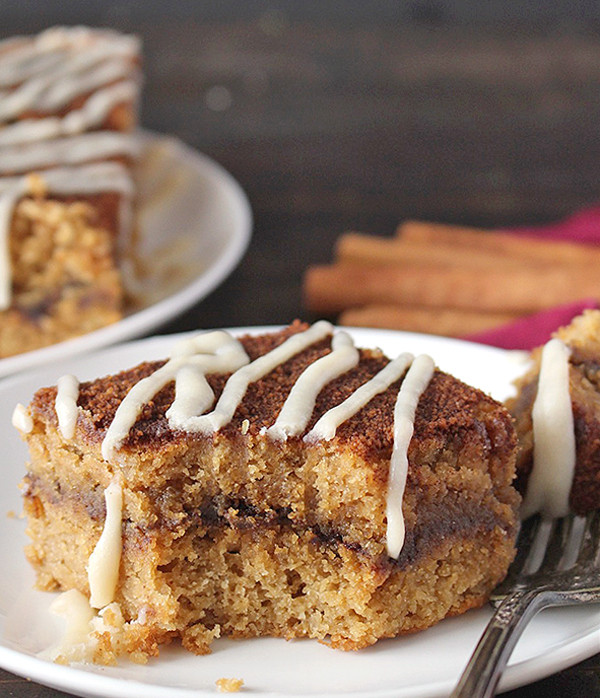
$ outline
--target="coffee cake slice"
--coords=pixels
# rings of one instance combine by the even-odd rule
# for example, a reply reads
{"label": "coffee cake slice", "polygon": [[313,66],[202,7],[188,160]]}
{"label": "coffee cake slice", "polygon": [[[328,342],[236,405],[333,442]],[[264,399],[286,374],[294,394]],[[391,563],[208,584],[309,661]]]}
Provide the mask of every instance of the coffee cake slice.
{"label": "coffee cake slice", "polygon": [[433,367],[430,357],[401,356],[391,361],[378,350],[356,349],[348,335],[321,321],[310,328],[298,322],[278,332],[236,339],[223,332],[203,333],[180,344],[168,361],[143,363],[131,370],[79,385],[72,375],[36,393],[29,407],[16,410],[15,421],[28,443],[31,457],[23,487],[31,544],[27,551],[41,589],[77,589],[97,608],[116,603],[133,640],[125,650],[152,654],[160,643],[177,636],[188,650],[205,654],[214,636],[314,638],[341,649],[361,649],[383,638],[427,628],[442,619],[482,605],[505,574],[514,553],[519,498],[512,486],[517,441],[509,414],[498,402]]}
{"label": "coffee cake slice", "polygon": [[122,317],[124,291],[118,269],[123,258],[132,252],[135,186],[132,169],[140,151],[140,140],[133,132],[137,122],[137,106],[141,83],[139,39],[108,30],[79,27],[54,27],[34,36],[16,37],[0,41],[0,300],[0,358],[35,349],[97,329]]}
{"label": "coffee cake slice", "polygon": [[516,485],[524,497],[523,517],[540,512],[548,516],[565,516],[570,510],[582,515],[600,507],[600,310],[587,310],[568,325],[559,329],[548,343],[532,352],[532,367],[517,383],[517,395],[506,403],[514,418],[519,442]]}

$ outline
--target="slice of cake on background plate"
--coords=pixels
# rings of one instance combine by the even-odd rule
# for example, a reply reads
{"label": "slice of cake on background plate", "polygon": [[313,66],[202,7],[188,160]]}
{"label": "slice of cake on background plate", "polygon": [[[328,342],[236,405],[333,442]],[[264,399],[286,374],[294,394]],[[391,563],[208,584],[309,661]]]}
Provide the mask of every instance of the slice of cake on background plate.
{"label": "slice of cake on background plate", "polygon": [[131,169],[139,153],[139,143],[133,131],[137,124],[137,106],[141,84],[140,47],[137,38],[106,30],[59,26],[32,37],[17,37],[0,42],[0,358],[44,346],[96,329],[121,318],[124,292],[119,273],[119,261],[129,253],[133,242],[133,205],[136,192]]}
{"label": "slice of cake on background plate", "polygon": [[19,406],[13,419],[29,445],[31,457],[23,488],[31,544],[27,551],[41,589],[66,590],[87,610],[95,631],[87,654],[63,648],[53,656],[67,660],[86,657],[105,662],[124,652],[139,660],[157,652],[158,644],[177,637],[191,651],[204,654],[215,636],[314,638],[344,650],[367,647],[379,639],[424,629],[445,618],[484,604],[513,559],[519,499],[513,485],[517,438],[505,407],[479,391],[436,369],[430,357],[404,354],[390,361],[378,350],[356,349],[349,335],[322,321],[311,327],[298,323],[275,333],[236,338],[223,331],[202,333],[177,345],[167,361],[145,363],[117,374],[81,384],[72,376],[63,377],[56,387],[39,389],[28,408]]}

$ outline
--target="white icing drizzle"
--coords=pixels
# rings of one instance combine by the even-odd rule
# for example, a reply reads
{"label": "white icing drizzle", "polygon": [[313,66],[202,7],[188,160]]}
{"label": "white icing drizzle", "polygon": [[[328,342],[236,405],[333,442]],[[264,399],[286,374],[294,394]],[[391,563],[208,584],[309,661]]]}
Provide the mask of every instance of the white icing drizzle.
{"label": "white icing drizzle", "polygon": [[88,561],[88,579],[90,590],[90,604],[92,608],[102,608],[113,601],[118,580],[122,543],[122,514],[123,496],[121,484],[115,477],[104,491],[106,506],[106,516],[103,531]]}
{"label": "white icing drizzle", "polygon": [[[14,209],[19,199],[26,193],[28,186],[26,177],[14,182],[12,188],[0,193],[0,310],[4,310],[9,307],[12,295],[12,281],[9,238],[9,232],[12,220]],[[2,183],[0,180],[0,188]]]}
{"label": "white icing drizzle", "polygon": [[5,89],[0,91],[0,119],[6,121],[16,118],[25,111],[51,112],[63,108],[77,96],[89,93],[100,87],[130,76],[132,72],[132,63],[139,50],[139,43],[135,38],[107,32],[94,32],[90,30],[59,28],[26,40],[22,47],[0,53],[0,83]]}
{"label": "white icing drizzle", "polygon": [[0,91],[0,120],[7,121],[17,118],[24,111],[35,110],[44,113],[56,111],[64,107],[76,97],[118,80],[128,78],[131,73],[131,65],[121,60],[107,60],[94,67],[92,57],[88,60],[81,60],[76,70],[72,58],[68,58],[68,63],[53,72],[53,74],[32,78],[15,89]]}
{"label": "white icing drizzle", "polygon": [[546,517],[563,517],[569,512],[569,499],[576,459],[576,451],[573,412],[569,388],[569,362],[570,350],[560,339],[552,339],[543,347],[538,382],[538,389],[532,412],[534,446],[533,467],[529,479],[521,513],[522,519],[539,512]]}
{"label": "white icing drizzle", "polygon": [[63,165],[77,165],[88,162],[123,156],[133,158],[139,155],[139,142],[127,134],[115,131],[98,131],[73,136],[66,138],[38,141],[32,143],[0,148],[0,173],[26,173],[33,170],[45,169],[59,163]]}
{"label": "white icing drizzle", "polygon": [[374,397],[385,390],[402,376],[413,359],[413,355],[409,353],[404,353],[388,363],[379,373],[361,386],[340,404],[332,408],[320,417],[308,434],[303,438],[307,442],[315,442],[321,440],[330,441],[335,435],[338,427],[354,415]]}
{"label": "white icing drizzle", "polygon": [[88,640],[92,625],[92,620],[95,614],[88,600],[82,593],[75,589],[71,589],[60,594],[50,605],[50,610],[53,614],[63,617],[65,621],[65,628],[59,641],[51,647],[39,653],[40,658],[55,662],[59,657],[69,658],[73,653],[74,649],[85,644]]}
{"label": "white icing drizzle", "polygon": [[267,431],[268,436],[277,440],[285,440],[290,436],[297,436],[303,432],[313,412],[317,396],[322,389],[331,381],[357,365],[359,360],[359,353],[355,346],[351,337],[345,332],[339,332],[332,337],[332,351],[307,367],[292,388],[275,422]]}
{"label": "white icing drizzle", "polygon": [[103,458],[107,461],[112,460],[118,447],[126,437],[137,418],[144,404],[151,400],[157,392],[174,379],[178,370],[186,363],[185,359],[170,361],[149,376],[141,380],[133,386],[119,406],[103,440],[101,450]]}
{"label": "white icing drizzle", "polygon": [[435,368],[432,358],[426,355],[420,355],[414,360],[403,381],[397,399],[394,412],[394,442],[390,466],[386,507],[387,524],[386,541],[388,555],[392,558],[398,558],[404,542],[405,534],[405,528],[402,505],[408,470],[408,447],[414,431],[414,421],[417,405],[422,394],[431,380]]}
{"label": "white icing drizzle", "polygon": [[59,641],[36,655],[43,659],[69,665],[75,663],[91,664],[97,661],[99,648],[102,653],[109,648],[118,653],[120,642],[126,627],[135,624],[141,625],[147,614],[147,607],[143,606],[136,620],[126,622],[120,605],[115,602],[110,603],[97,611],[92,608],[87,597],[74,588],[60,594],[51,604],[50,611],[55,615],[62,616],[65,620],[65,626]]}
{"label": "white icing drizzle", "polygon": [[[133,180],[127,168],[117,162],[100,162],[71,167],[57,167],[45,170],[39,176],[50,193],[59,195],[90,194],[106,192],[118,192],[126,196],[133,196],[134,190]],[[0,179],[0,194],[12,193],[16,187],[20,187],[20,195],[28,192],[29,186],[29,177],[26,175],[18,177],[4,177]]]}
{"label": "white icing drizzle", "polygon": [[60,433],[64,438],[69,440],[73,438],[75,431],[78,414],[78,409],[77,402],[79,394],[79,381],[75,376],[68,374],[59,378],[57,385],[57,393],[55,401],[55,408],[58,419],[58,425]]}
{"label": "white icing drizzle", "polygon": [[[194,421],[214,403],[214,394],[205,377],[207,373],[218,372],[233,372],[248,364],[249,358],[240,342],[227,333],[220,331],[198,336],[176,347],[174,357],[193,357],[193,363],[187,363],[177,372],[174,401],[166,414],[171,428],[187,431],[193,431]],[[191,352],[202,352],[200,356]]]}
{"label": "white icing drizzle", "polygon": [[139,84],[131,80],[124,80],[94,92],[79,109],[72,110],[62,117],[49,116],[38,119],[26,119],[9,124],[0,129],[0,146],[4,147],[73,135],[96,128],[103,123],[113,108],[119,104],[136,100],[139,93]]}
{"label": "white icing drizzle", "polygon": [[[294,335],[270,352],[249,363],[249,359],[240,342],[227,333],[220,331],[202,334],[185,341],[175,349],[169,361],[156,371],[134,385],[119,406],[102,443],[102,457],[110,461],[136,420],[142,408],[157,392],[175,378],[176,384],[175,400],[167,412],[170,428],[192,432],[213,433],[230,421],[251,382],[257,380],[314,343],[326,337],[333,330],[330,323],[321,321],[305,331]],[[228,381],[213,411],[206,414],[202,414],[213,402],[214,396],[204,376],[211,372],[233,372]]]}
{"label": "white icing drizzle", "polygon": [[17,85],[30,78],[40,74],[52,72],[55,66],[62,64],[66,58],[94,50],[96,56],[101,55],[112,57],[119,55],[133,60],[140,51],[140,42],[135,36],[122,34],[106,29],[92,29],[81,26],[72,27],[52,27],[34,36],[13,37],[0,41],[0,87],[7,87]]}
{"label": "white icing drizzle", "polygon": [[214,433],[230,422],[250,383],[258,380],[314,343],[323,339],[334,330],[332,325],[325,321],[319,321],[307,330],[291,336],[280,345],[271,351],[239,369],[229,378],[221,395],[213,411],[190,420],[187,431],[206,433]]}
{"label": "white icing drizzle", "polygon": [[[156,371],[134,385],[119,406],[102,443],[102,455],[105,460],[111,460],[120,445],[135,422],[143,406],[166,385],[175,378],[176,382],[176,398],[167,413],[170,426],[175,429],[188,429],[188,425],[193,422],[199,412],[208,409],[214,400],[214,395],[205,378],[206,374],[212,372],[232,372],[250,361],[240,342],[224,331],[215,331],[201,334],[186,340],[176,346],[169,361]],[[182,369],[186,369],[182,374],[178,375]]]}
{"label": "white icing drizzle", "polygon": [[12,415],[12,425],[23,434],[31,433],[33,429],[33,421],[29,413],[24,405],[20,403],[18,403],[15,408]]}

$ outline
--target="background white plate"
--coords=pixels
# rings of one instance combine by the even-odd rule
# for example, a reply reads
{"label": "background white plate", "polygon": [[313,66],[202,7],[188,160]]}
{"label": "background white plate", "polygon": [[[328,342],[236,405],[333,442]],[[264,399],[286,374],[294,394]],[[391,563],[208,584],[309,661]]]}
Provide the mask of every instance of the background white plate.
{"label": "background white plate", "polygon": [[249,242],[252,223],[252,213],[247,197],[235,179],[218,164],[172,137],[142,132],[143,152],[136,173],[139,196],[137,204],[140,241],[139,255],[146,272],[136,285],[140,290],[141,303],[130,309],[123,320],[85,335],[47,347],[0,360],[0,377],[55,360],[96,349],[141,335],[172,319],[208,294],[227,277],[239,262]]}
{"label": "background white plate", "polygon": [[[447,620],[420,634],[381,642],[371,648],[357,652],[338,652],[312,641],[287,642],[270,638],[244,641],[216,641],[212,655],[198,658],[176,647],[165,648],[158,659],[143,667],[125,662],[117,667],[63,667],[37,659],[35,654],[52,643],[55,627],[47,609],[54,595],[32,591],[33,574],[23,558],[22,547],[26,540],[23,520],[0,516],[0,543],[4,558],[0,570],[0,664],[8,670],[83,696],[143,696],[147,698],[188,698],[215,693],[215,680],[222,677],[243,677],[245,689],[257,695],[286,697],[333,696],[348,698],[435,697],[447,695],[464,667],[491,612],[486,608]],[[25,470],[26,450],[9,421],[15,402],[28,402],[33,392],[42,385],[55,383],[61,374],[73,371],[83,380],[133,365],[144,359],[165,357],[178,337],[158,337],[104,350],[90,356],[82,356],[0,382],[0,434],[4,450],[0,513],[21,511],[17,484]],[[502,685],[505,690],[541,678],[594,654],[600,649],[600,607],[545,610],[529,625],[514,653]],[[359,346],[379,346],[392,356],[406,349],[415,353],[426,352],[443,368],[501,398],[510,391],[510,381],[524,369],[524,355],[454,340],[388,331],[352,329]]]}

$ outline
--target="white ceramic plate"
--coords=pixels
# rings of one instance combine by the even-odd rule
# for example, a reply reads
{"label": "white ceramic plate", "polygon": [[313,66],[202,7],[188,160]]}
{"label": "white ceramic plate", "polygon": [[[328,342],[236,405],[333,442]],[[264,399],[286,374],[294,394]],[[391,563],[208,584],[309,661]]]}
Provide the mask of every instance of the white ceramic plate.
{"label": "white ceramic plate", "polygon": [[251,209],[245,193],[231,175],[209,158],[193,150],[174,138],[142,132],[143,152],[137,169],[139,234],[140,238],[139,254],[144,274],[134,285],[141,302],[129,308],[123,320],[80,337],[47,347],[0,360],[0,377],[55,360],[96,349],[139,336],[169,321],[207,295],[226,278],[239,262],[249,242],[252,223]]}
{"label": "white ceramic plate", "polygon": [[[63,667],[38,659],[35,654],[53,643],[54,624],[47,610],[54,595],[32,591],[33,574],[23,558],[24,521],[0,515],[0,543],[4,559],[0,569],[0,664],[6,669],[45,684],[83,696],[123,697],[137,695],[147,698],[188,698],[215,694],[215,681],[222,677],[242,677],[246,690],[254,695],[293,698],[331,696],[348,698],[435,697],[447,695],[464,667],[490,614],[487,607],[443,622],[423,633],[378,643],[374,647],[358,652],[334,651],[312,640],[289,642],[270,638],[241,641],[218,640],[210,656],[196,657],[176,647],[165,648],[158,659],[143,667],[125,662],[116,667]],[[24,471],[25,449],[9,421],[15,402],[27,402],[37,387],[54,383],[61,374],[73,371],[83,380],[138,363],[141,359],[166,357],[176,337],[158,337],[104,350],[88,357],[83,356],[0,382],[0,434],[4,452],[0,512],[21,510],[17,484]],[[600,607],[585,607],[544,611],[527,628],[514,653],[502,685],[507,690],[558,671],[600,650]],[[439,366],[501,398],[510,391],[510,381],[523,370],[524,355],[459,341],[397,332],[352,329],[359,346],[379,346],[391,355],[406,350],[432,354]]]}

